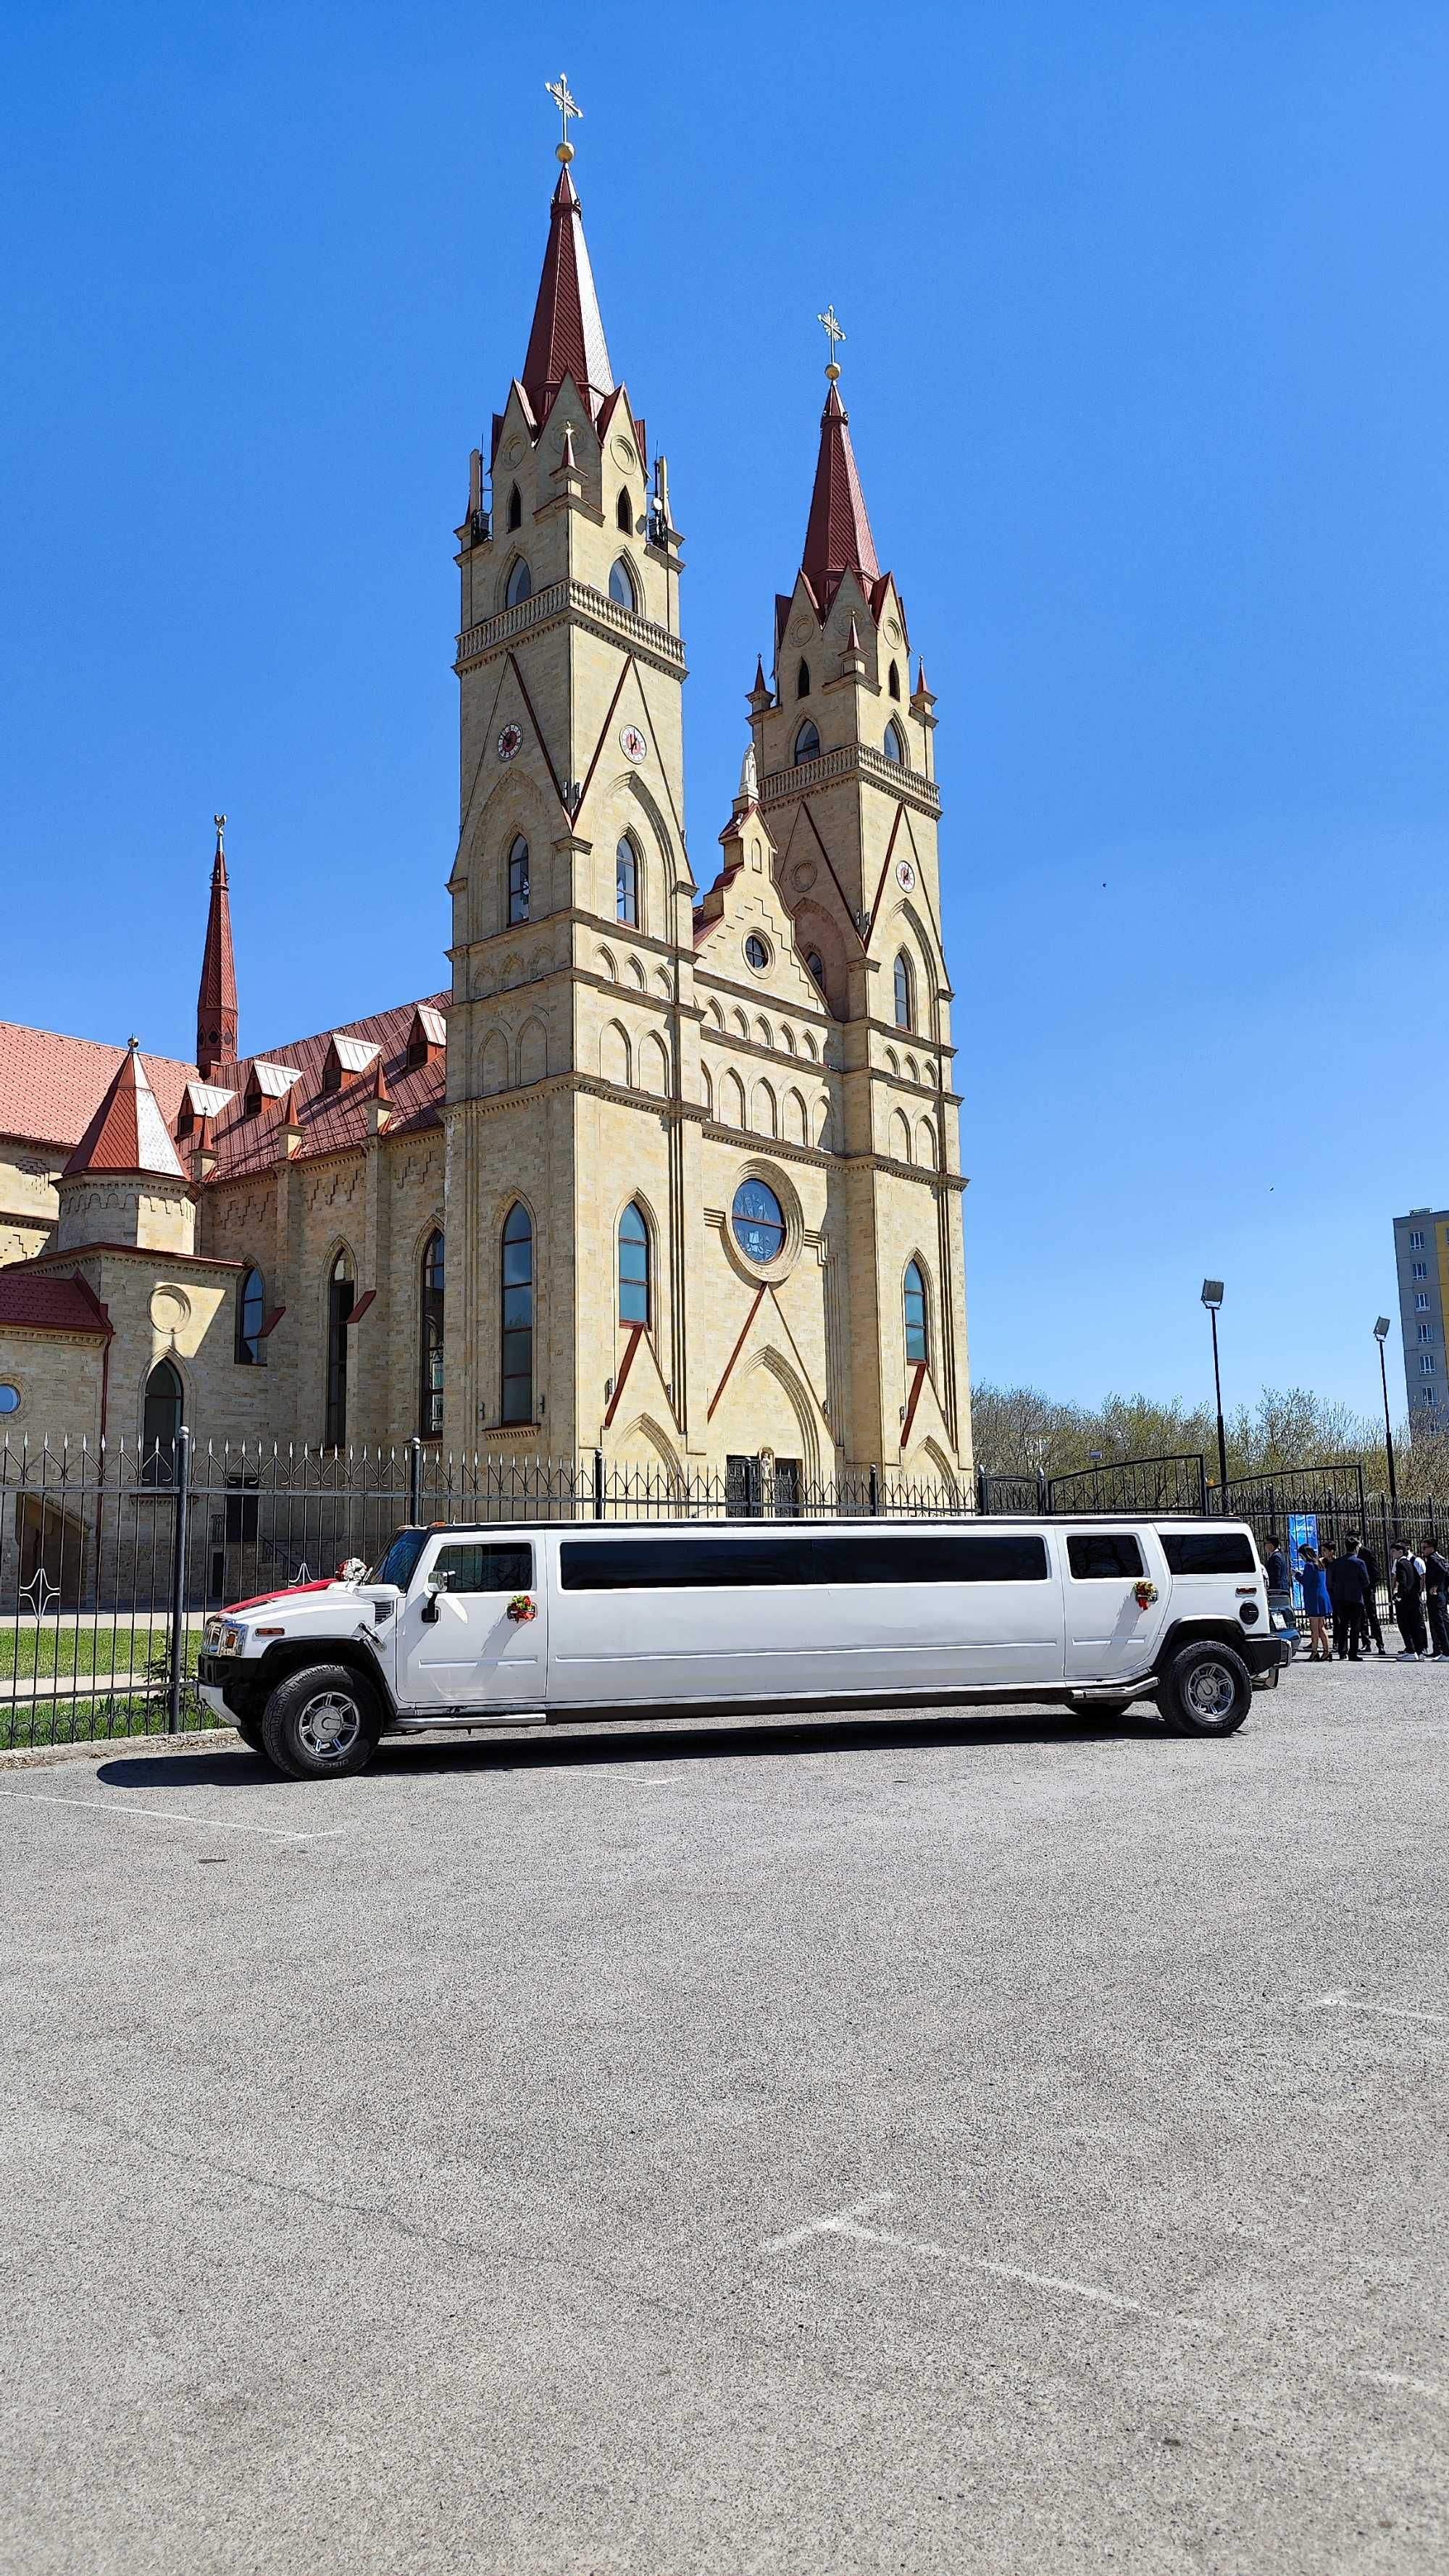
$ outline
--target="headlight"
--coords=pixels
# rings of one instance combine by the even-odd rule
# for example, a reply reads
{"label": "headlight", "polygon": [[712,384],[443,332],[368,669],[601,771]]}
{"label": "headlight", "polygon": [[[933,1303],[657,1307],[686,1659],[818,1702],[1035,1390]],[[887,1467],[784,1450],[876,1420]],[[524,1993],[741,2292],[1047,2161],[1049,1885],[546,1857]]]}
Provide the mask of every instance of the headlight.
{"label": "headlight", "polygon": [[240,1653],[243,1631],[237,1623],[218,1618],[211,1618],[206,1622],[203,1639],[203,1651],[211,1656],[234,1656]]}

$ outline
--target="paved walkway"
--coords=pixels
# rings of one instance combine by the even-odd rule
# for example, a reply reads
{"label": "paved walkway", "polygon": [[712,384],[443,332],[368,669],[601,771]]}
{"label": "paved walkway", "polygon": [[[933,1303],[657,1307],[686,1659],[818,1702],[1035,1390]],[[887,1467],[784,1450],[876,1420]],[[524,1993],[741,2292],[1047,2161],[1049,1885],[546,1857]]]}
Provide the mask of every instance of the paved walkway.
{"label": "paved walkway", "polygon": [[1445,1855],[1449,1669],[1375,1664],[1294,1672],[1228,1744],[1169,1740],[1145,1719],[1088,1726],[1029,1716],[748,1731],[699,1727],[387,1749],[367,1776],[319,1789],[280,1783],[242,1750],[116,1756],[0,1777],[10,1955],[0,2087],[6,2240],[0,2303],[8,2410],[1,2563],[16,2576],[305,2569],[309,2576],[865,2576],[1098,2570],[1361,2576],[1442,2566],[1449,2401]]}

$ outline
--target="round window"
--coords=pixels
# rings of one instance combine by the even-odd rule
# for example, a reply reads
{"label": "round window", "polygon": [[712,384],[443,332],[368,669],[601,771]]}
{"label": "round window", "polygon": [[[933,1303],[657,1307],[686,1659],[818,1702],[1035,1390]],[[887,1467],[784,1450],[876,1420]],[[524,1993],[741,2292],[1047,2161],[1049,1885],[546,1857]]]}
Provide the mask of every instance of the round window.
{"label": "round window", "polygon": [[19,1390],[14,1384],[7,1382],[0,1382],[0,1416],[10,1415],[18,1411],[21,1401]]}
{"label": "round window", "polygon": [[733,1201],[732,1218],[736,1241],[749,1259],[761,1265],[773,1263],[784,1249],[785,1223],[780,1203],[769,1186],[756,1178],[741,1183]]}
{"label": "round window", "polygon": [[756,934],[750,934],[745,943],[745,957],[751,968],[758,972],[763,972],[768,967],[770,960],[770,952],[764,940]]}

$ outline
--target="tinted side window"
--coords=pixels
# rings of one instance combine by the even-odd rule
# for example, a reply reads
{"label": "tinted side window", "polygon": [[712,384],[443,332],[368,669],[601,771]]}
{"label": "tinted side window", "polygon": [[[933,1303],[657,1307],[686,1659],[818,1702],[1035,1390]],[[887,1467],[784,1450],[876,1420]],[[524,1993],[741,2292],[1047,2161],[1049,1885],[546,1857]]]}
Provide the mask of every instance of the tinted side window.
{"label": "tinted side window", "polygon": [[1048,1574],[1046,1546],[1042,1537],[1019,1533],[926,1536],[854,1531],[842,1536],[813,1536],[807,1543],[812,1560],[808,1580],[828,1584],[884,1584],[1046,1581]]}
{"label": "tinted side window", "polygon": [[562,1591],[594,1591],[798,1585],[804,1578],[802,1544],[793,1536],[750,1538],[739,1542],[720,1538],[680,1538],[662,1535],[603,1542],[563,1542],[560,1551]]}
{"label": "tinted side window", "polygon": [[1070,1570],[1074,1578],[1092,1580],[1138,1576],[1144,1571],[1138,1540],[1131,1535],[1111,1532],[1071,1534],[1067,1541]]}
{"label": "tinted side window", "polygon": [[735,1539],[654,1536],[628,1540],[564,1542],[561,1548],[561,1588],[565,1591],[832,1585],[897,1585],[914,1583],[1046,1581],[1049,1575],[1044,1539],[1024,1533],[923,1536],[857,1531],[828,1536],[797,1533]]}
{"label": "tinted side window", "polygon": [[1257,1560],[1252,1543],[1246,1534],[1231,1532],[1163,1532],[1159,1533],[1170,1572],[1176,1575],[1228,1574],[1257,1573]]}
{"label": "tinted side window", "polygon": [[480,1543],[442,1547],[428,1577],[438,1588],[461,1594],[493,1594],[531,1589],[533,1580],[531,1548],[527,1545]]}

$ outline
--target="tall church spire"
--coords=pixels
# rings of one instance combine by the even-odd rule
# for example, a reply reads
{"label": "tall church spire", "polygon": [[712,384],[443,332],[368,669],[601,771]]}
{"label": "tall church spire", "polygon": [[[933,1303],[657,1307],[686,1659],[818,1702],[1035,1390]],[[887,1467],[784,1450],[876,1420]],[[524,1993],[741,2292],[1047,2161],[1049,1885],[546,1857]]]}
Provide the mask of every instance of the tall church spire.
{"label": "tall church spire", "polygon": [[880,569],[849,433],[848,417],[838,393],[839,368],[833,361],[828,371],[831,380],[821,424],[820,446],[802,563],[802,568],[822,606],[833,593],[845,571],[853,568],[867,589],[880,578]]}
{"label": "tall church spire", "polygon": [[238,1032],[238,1002],[229,903],[229,888],[224,849],[225,814],[214,816],[217,836],[211,883],[209,913],[198,998],[196,1062],[203,1080],[209,1077],[218,1064],[236,1061]]}
{"label": "tall church spire", "polygon": [[595,406],[615,388],[583,227],[580,203],[567,166],[574,153],[567,141],[557,149],[563,165],[551,204],[550,231],[522,379],[536,421],[544,418],[566,374]]}

